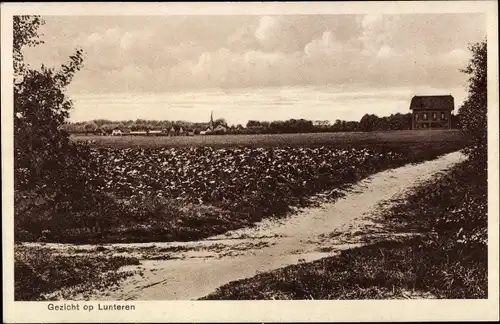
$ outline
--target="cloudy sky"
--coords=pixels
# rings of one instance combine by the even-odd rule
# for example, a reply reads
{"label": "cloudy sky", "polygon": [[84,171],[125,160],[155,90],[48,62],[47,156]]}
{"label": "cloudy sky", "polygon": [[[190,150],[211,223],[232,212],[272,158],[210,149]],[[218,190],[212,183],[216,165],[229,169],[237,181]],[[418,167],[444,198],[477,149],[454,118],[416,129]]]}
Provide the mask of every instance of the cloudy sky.
{"label": "cloudy sky", "polygon": [[[42,29],[45,44],[26,52],[27,59],[34,64],[59,65],[79,46],[85,51],[84,68],[79,72],[69,91],[77,98],[81,98],[79,119],[94,118],[97,111],[82,113],[82,108],[90,97],[94,105],[97,98],[113,95],[145,98],[148,93],[155,98],[164,93],[183,93],[213,90],[226,93],[243,89],[257,89],[320,88],[330,92],[397,93],[412,93],[433,89],[455,94],[460,100],[464,95],[465,76],[459,71],[471,57],[466,44],[481,40],[486,34],[485,16],[478,14],[406,14],[402,15],[316,15],[290,16],[212,16],[82,17],[56,16],[44,17],[46,24]],[[106,117],[118,111],[113,111],[108,110]]]}

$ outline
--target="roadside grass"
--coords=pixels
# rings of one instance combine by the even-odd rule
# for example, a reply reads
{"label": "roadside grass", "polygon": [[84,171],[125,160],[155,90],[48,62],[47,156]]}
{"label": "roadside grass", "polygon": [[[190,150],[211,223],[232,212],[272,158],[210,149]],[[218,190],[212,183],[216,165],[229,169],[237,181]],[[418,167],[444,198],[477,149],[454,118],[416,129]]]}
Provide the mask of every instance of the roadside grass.
{"label": "roadside grass", "polygon": [[[112,212],[99,214],[95,216],[96,222],[94,226],[87,226],[75,222],[70,224],[60,223],[61,219],[65,221],[64,217],[50,218],[50,206],[34,217],[28,213],[24,214],[20,213],[15,222],[19,224],[16,228],[16,242],[31,242],[35,241],[81,244],[114,243],[139,243],[161,241],[188,241],[219,234],[235,229],[251,225],[251,221],[238,214],[232,214],[227,210],[215,206],[205,205],[186,204],[170,198],[140,197],[130,201],[118,200],[112,203],[119,208]],[[41,230],[48,227],[50,231]]]}
{"label": "roadside grass", "polygon": [[[49,300],[62,298],[78,293],[91,293],[97,290],[101,290],[116,286],[119,281],[133,274],[131,271],[119,271],[122,267],[130,265],[139,265],[139,259],[121,256],[87,255],[56,255],[50,249],[42,247],[28,247],[20,245],[15,245],[15,260],[14,265],[15,287],[15,301]],[[63,296],[50,296],[54,291],[61,291]]]}
{"label": "roadside grass", "polygon": [[420,298],[475,299],[487,298],[487,178],[486,174],[466,161],[456,166],[447,173],[416,188],[408,198],[388,210],[381,221],[395,232],[418,232],[424,234],[418,237],[387,240],[341,252],[337,255],[310,263],[298,264],[227,284],[202,299],[359,299]]}

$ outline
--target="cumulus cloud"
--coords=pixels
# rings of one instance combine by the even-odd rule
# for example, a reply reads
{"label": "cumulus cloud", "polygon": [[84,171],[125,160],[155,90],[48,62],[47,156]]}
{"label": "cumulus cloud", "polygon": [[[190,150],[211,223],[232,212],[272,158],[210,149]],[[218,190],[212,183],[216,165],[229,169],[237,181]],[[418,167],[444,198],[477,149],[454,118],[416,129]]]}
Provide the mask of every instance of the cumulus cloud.
{"label": "cumulus cloud", "polygon": [[31,50],[29,57],[33,62],[54,63],[70,54],[78,46],[85,50],[85,68],[76,76],[74,88],[81,92],[167,91],[191,88],[269,86],[323,84],[342,86],[354,84],[360,87],[420,86],[424,84],[458,87],[463,78],[458,69],[464,66],[470,56],[466,44],[481,40],[485,35],[485,17],[479,14],[407,14],[403,15],[312,15],[290,16],[217,16],[133,17],[46,17],[45,34],[47,44]]}
{"label": "cumulus cloud", "polygon": [[255,37],[260,41],[265,41],[269,39],[273,32],[273,29],[277,26],[278,22],[276,17],[265,16],[260,18],[259,24],[255,32]]}
{"label": "cumulus cloud", "polygon": [[305,45],[304,50],[305,55],[309,57],[321,56],[325,55],[334,57],[336,53],[343,50],[343,44],[334,40],[331,31],[325,31],[320,38],[314,39],[309,43]]}

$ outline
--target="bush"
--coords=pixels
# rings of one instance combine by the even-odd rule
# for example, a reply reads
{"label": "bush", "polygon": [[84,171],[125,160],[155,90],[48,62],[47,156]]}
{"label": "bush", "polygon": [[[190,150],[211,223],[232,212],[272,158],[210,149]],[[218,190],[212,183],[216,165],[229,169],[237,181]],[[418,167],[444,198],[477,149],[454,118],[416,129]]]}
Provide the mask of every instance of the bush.
{"label": "bush", "polygon": [[469,74],[468,87],[468,97],[462,106],[459,110],[460,118],[460,124],[463,131],[467,136],[468,140],[467,152],[471,158],[482,165],[477,166],[481,169],[486,169],[487,153],[487,43],[484,39],[483,41],[469,46],[469,48],[472,53],[472,58],[466,67],[462,72]]}

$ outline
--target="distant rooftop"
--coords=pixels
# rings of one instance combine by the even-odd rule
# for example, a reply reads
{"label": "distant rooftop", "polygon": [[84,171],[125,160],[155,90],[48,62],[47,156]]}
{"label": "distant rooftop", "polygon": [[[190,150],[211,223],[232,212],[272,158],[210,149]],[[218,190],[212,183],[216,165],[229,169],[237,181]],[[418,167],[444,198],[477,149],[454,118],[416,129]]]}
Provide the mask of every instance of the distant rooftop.
{"label": "distant rooftop", "polygon": [[445,110],[450,111],[454,110],[454,100],[453,96],[449,95],[427,95],[423,96],[414,96],[411,101],[410,110]]}

